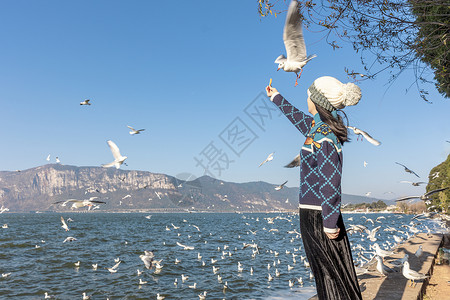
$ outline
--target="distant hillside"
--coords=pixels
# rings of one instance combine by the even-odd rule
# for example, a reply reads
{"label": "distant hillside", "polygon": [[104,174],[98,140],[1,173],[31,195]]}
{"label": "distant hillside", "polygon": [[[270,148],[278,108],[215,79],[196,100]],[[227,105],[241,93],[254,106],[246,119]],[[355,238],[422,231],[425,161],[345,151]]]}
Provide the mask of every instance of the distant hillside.
{"label": "distant hillside", "polygon": [[[18,172],[0,171],[0,204],[9,208],[11,212],[18,211],[50,211],[66,209],[68,208],[51,204],[57,201],[71,199],[87,199],[91,197],[107,202],[99,208],[103,211],[134,211],[151,210],[174,211],[186,210],[227,211],[255,211],[296,210],[298,206],[298,188],[284,188],[278,192],[273,188],[277,185],[264,182],[235,183],[222,181],[206,176],[201,177],[191,181],[184,181],[171,176],[143,171],[107,169],[99,167],[80,167],[55,164],[50,164]],[[370,203],[378,199],[343,194],[343,203]]]}

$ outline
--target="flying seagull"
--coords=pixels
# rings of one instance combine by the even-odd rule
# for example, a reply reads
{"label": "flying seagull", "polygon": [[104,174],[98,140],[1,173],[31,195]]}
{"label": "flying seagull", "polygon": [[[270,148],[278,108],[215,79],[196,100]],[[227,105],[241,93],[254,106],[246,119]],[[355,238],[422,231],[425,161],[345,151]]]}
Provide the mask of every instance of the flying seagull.
{"label": "flying seagull", "polygon": [[415,172],[411,170],[407,167],[404,165],[397,162],[395,162],[395,163],[404,167],[405,171],[405,172],[410,173],[415,175],[419,178],[421,177],[419,176],[415,173]]}
{"label": "flying seagull", "polygon": [[280,185],[276,187],[275,186],[275,190],[281,190],[285,185],[288,181],[286,181]]}
{"label": "flying seagull", "polygon": [[361,141],[364,138],[372,144],[376,146],[378,146],[382,143],[381,142],[373,138],[366,132],[362,130],[352,126],[347,126],[347,128],[351,129],[357,136],[357,141],[360,135],[361,137]]}
{"label": "flying seagull", "polygon": [[448,189],[450,187],[445,187],[447,188],[444,188],[433,190],[422,195],[418,196],[409,196],[400,198],[394,201],[397,201],[395,202],[402,201],[403,201],[417,198],[424,201],[431,199],[428,197],[432,195],[432,194],[440,192]]}
{"label": "flying seagull", "polygon": [[144,255],[141,255],[139,256],[142,261],[144,262],[145,266],[147,269],[151,269],[152,268],[152,264],[154,256],[153,252],[151,251],[144,251]]}
{"label": "flying seagull", "polygon": [[130,133],[130,135],[140,134],[140,132],[145,130],[146,129],[141,129],[137,130],[130,126],[126,126],[132,131],[128,132]]}
{"label": "flying seagull", "polygon": [[401,183],[408,183],[413,185],[414,186],[420,186],[420,184],[426,184],[426,182],[415,182],[405,181],[401,181]]}
{"label": "flying seagull", "polygon": [[300,154],[298,154],[290,163],[284,166],[286,168],[292,168],[300,166]]}
{"label": "flying seagull", "polygon": [[272,161],[270,160],[274,160],[273,159],[274,152],[270,154],[269,154],[267,158],[266,157],[265,161],[264,161],[258,166],[260,167],[267,162]]}
{"label": "flying seagull", "polygon": [[184,245],[178,242],[176,242],[177,245],[181,247],[185,250],[194,250],[194,248],[195,247],[191,246]]}
{"label": "flying seagull", "polygon": [[106,202],[95,200],[90,199],[80,200],[74,199],[70,199],[68,200],[58,201],[53,203],[53,204],[57,204],[62,203],[61,206],[65,206],[69,203],[72,203],[71,209],[75,209],[87,206],[94,206],[94,203],[100,204],[99,203],[105,204]]}
{"label": "flying seagull", "polygon": [[289,6],[287,14],[283,34],[283,40],[286,48],[287,58],[283,55],[280,55],[275,61],[278,65],[277,71],[281,69],[287,72],[295,72],[297,75],[295,85],[296,87],[298,84],[298,80],[300,77],[304,66],[313,58],[317,56],[315,54],[307,57],[307,53],[302,30],[302,21],[299,9],[301,8],[297,1],[293,0]]}
{"label": "flying seagull", "polygon": [[107,143],[114,157],[114,161],[110,163],[106,164],[103,164],[102,167],[107,168],[114,166],[117,168],[115,169],[119,169],[120,167],[124,162],[127,158],[127,156],[122,156],[120,153],[120,151],[116,144],[113,141],[109,140],[108,139]]}
{"label": "flying seagull", "polygon": [[50,161],[50,156],[52,155],[49,154],[46,159],[48,161]]}
{"label": "flying seagull", "polygon": [[61,219],[62,225],[61,227],[65,229],[65,231],[69,231],[68,225],[66,223],[63,217],[61,215]]}
{"label": "flying seagull", "polygon": [[87,99],[82,102],[80,102],[80,105],[90,105],[92,104],[88,102],[90,102],[90,99]]}

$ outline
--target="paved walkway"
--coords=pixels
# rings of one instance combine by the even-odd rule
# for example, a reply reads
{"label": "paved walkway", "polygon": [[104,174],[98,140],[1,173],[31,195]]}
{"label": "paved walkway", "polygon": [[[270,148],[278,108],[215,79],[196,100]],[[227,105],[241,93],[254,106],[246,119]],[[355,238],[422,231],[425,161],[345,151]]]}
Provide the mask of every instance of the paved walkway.
{"label": "paved walkway", "polygon": [[[359,282],[363,289],[363,300],[381,299],[394,300],[400,299],[409,300],[422,299],[422,291],[425,291],[425,287],[424,282],[417,282],[416,287],[409,287],[407,280],[402,274],[400,269],[398,273],[392,273],[383,279],[376,270],[376,263],[372,263],[369,269],[369,273],[359,277]],[[429,274],[434,264],[434,258],[437,252],[443,236],[439,234],[429,235],[423,233],[417,235],[394,249],[394,256],[386,258],[386,265],[390,266],[388,261],[403,257],[405,253],[409,255],[409,261],[411,269],[425,274]],[[414,254],[421,244],[423,247],[423,253],[418,259]]]}

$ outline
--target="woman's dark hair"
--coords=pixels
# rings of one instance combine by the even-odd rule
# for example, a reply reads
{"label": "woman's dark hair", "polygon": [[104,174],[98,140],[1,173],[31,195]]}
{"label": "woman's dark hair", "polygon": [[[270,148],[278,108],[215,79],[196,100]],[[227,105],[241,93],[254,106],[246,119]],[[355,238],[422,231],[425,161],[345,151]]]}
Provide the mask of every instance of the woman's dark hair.
{"label": "woman's dark hair", "polygon": [[[322,121],[326,123],[329,126],[336,136],[341,144],[343,144],[350,141],[350,138],[348,138],[348,133],[347,128],[342,117],[341,117],[338,113],[337,118],[333,117],[332,113],[319,105],[316,105],[316,108]],[[343,111],[339,111],[344,115],[347,122],[347,127],[348,125],[348,119],[346,115]]]}

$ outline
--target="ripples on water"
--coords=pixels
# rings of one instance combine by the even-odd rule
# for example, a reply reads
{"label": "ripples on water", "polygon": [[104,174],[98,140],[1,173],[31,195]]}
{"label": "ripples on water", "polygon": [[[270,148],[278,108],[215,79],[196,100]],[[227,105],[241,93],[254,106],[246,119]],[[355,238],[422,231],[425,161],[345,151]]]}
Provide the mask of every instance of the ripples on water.
{"label": "ripples on water", "polygon": [[[43,299],[46,292],[58,299],[81,299],[84,291],[94,299],[156,299],[157,292],[169,299],[199,299],[198,294],[207,291],[207,299],[307,299],[314,294],[314,282],[309,279],[309,269],[305,268],[299,256],[305,256],[300,237],[286,232],[300,227],[298,215],[276,214],[153,214],[150,220],[144,217],[149,214],[67,213],[44,213],[40,214],[0,214],[0,224],[8,223],[9,229],[0,229],[0,273],[13,273],[5,278],[0,278],[0,297],[19,299]],[[139,256],[145,250],[154,250],[156,260],[162,259],[163,270],[158,274],[145,269]],[[388,226],[400,228],[401,224],[408,224],[413,216],[387,214],[368,214],[374,219],[381,215],[385,216],[382,229]],[[344,221],[353,216],[354,221],[345,221],[346,225],[365,223],[361,214],[344,214]],[[242,249],[244,243],[257,242],[261,252],[253,258],[251,248]],[[381,230],[376,235],[381,246],[385,240],[392,241],[392,233]],[[368,249],[369,242],[356,233],[349,238],[353,244],[360,243]],[[219,260],[215,263],[224,283],[219,283],[212,269],[211,258]],[[66,232],[61,227],[60,216],[75,220],[67,223],[71,231]],[[304,286],[300,286],[296,280],[294,288],[289,289],[288,280],[303,277]],[[112,274],[106,269],[113,266],[117,257],[122,261],[116,273]],[[291,252],[300,247],[295,265],[291,254],[286,254],[286,250]],[[196,247],[194,250],[183,250],[176,242]],[[266,218],[280,216],[290,220],[278,219],[269,225]],[[74,236],[78,241],[62,243],[67,236]],[[181,282],[181,274],[189,275],[189,281]],[[241,274],[237,270],[240,261],[244,269]],[[222,260],[222,252],[225,245],[229,246]],[[223,285],[226,281],[229,288],[223,294]],[[146,271],[141,276],[137,276],[137,269]],[[269,272],[274,278],[272,282],[267,282]],[[139,278],[149,283],[139,286]],[[94,271],[91,264],[98,264],[98,270]],[[82,262],[78,269],[73,264],[78,261]],[[366,223],[369,228],[381,225]],[[290,271],[286,270],[288,264],[295,267]],[[201,261],[196,258],[199,252],[203,256]],[[178,286],[174,286],[174,279],[178,277]],[[275,277],[275,268],[282,274]],[[188,288],[197,282],[197,289]],[[274,256],[273,250],[279,252],[278,258]],[[175,264],[175,259],[180,259],[181,263]],[[255,271],[250,276],[250,266]],[[200,232],[191,225],[199,226]],[[273,228],[279,232],[268,232]],[[180,228],[174,229],[172,223]],[[248,230],[257,231],[255,235]],[[268,264],[272,266],[268,272]],[[203,268],[202,261],[206,264]]]}

